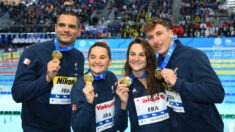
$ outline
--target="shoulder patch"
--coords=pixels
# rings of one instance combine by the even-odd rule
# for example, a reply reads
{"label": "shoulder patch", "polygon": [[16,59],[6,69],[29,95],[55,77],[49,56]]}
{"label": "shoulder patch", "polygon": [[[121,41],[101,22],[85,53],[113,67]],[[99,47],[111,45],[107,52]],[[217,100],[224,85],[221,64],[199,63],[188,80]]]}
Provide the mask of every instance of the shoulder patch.
{"label": "shoulder patch", "polygon": [[24,64],[29,65],[30,65],[31,60],[27,58],[25,58],[23,62]]}

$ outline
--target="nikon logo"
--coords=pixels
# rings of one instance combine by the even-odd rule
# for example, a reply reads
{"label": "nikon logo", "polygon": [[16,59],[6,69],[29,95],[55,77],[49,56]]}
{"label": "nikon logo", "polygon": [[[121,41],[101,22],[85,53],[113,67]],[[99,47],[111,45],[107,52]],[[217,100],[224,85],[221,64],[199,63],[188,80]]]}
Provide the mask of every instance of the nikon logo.
{"label": "nikon logo", "polygon": [[58,78],[56,85],[57,84],[62,84],[73,85],[75,82],[75,80],[64,78]]}

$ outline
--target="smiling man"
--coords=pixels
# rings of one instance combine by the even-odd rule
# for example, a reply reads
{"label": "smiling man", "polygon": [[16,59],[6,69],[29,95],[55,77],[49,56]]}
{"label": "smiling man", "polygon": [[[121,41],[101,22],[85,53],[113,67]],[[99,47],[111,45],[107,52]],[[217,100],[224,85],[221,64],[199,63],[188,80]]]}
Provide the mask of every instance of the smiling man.
{"label": "smiling man", "polygon": [[71,107],[70,92],[74,82],[76,82],[77,78],[83,75],[84,69],[84,57],[82,53],[78,50],[74,48],[79,31],[79,20],[74,12],[67,11],[62,13],[58,18],[55,26],[56,38],[53,40],[33,45],[26,49],[21,56],[19,61],[18,68],[16,74],[14,83],[12,89],[12,93],[13,99],[17,102],[22,103],[22,110],[21,114],[22,122],[22,127],[25,132],[70,132],[71,114]]}
{"label": "smiling man", "polygon": [[157,67],[157,71],[160,71],[161,76],[158,80],[162,81],[164,87],[168,98],[168,107],[171,123],[170,125],[174,128],[171,132],[196,132],[200,131],[205,132],[223,132],[224,125],[222,120],[216,108],[215,103],[220,103],[223,101],[225,94],[224,89],[218,77],[214,71],[207,56],[201,51],[197,49],[191,47],[185,46],[178,40],[173,41],[173,32],[165,21],[157,18],[151,18],[145,22],[145,33],[151,47],[159,54],[158,58],[160,66]]}
{"label": "smiling man", "polygon": [[58,40],[61,47],[65,47],[70,45],[74,45],[78,35],[79,31],[79,21],[77,17],[72,15],[73,14],[69,15],[69,13],[63,13],[65,14],[61,14],[59,18],[58,16],[57,23],[55,26],[56,36]]}

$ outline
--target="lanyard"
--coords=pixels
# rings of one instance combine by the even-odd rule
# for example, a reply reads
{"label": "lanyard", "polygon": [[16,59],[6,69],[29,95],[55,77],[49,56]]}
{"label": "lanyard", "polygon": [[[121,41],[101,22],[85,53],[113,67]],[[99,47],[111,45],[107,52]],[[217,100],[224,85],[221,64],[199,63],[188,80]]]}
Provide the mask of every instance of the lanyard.
{"label": "lanyard", "polygon": [[[59,45],[57,37],[56,39],[55,37],[54,42],[56,50],[61,51],[68,51],[74,48],[74,45],[70,45],[66,47],[60,48]],[[76,44],[79,42],[76,40],[75,43]]]}
{"label": "lanyard", "polygon": [[173,44],[168,51],[166,56],[164,60],[165,61],[162,61],[162,57],[160,56],[159,55],[160,66],[157,67],[157,69],[162,69],[166,67],[169,61],[172,54],[176,47],[177,46],[175,42]]}
{"label": "lanyard", "polygon": [[[104,78],[107,74],[107,71],[99,75],[94,77],[94,80],[100,80]],[[90,71],[86,74],[91,74],[92,76],[92,72]]]}

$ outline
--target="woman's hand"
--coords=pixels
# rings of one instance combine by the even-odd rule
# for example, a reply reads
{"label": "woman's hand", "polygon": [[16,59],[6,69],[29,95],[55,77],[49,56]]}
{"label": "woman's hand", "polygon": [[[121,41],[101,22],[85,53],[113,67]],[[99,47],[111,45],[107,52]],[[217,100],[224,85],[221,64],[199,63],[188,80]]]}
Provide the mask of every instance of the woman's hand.
{"label": "woman's hand", "polygon": [[129,95],[128,91],[129,93],[129,86],[128,88],[126,84],[120,84],[120,80],[118,80],[118,85],[116,91],[116,93],[119,97],[121,101],[121,109],[126,110],[128,99]]}
{"label": "woman's hand", "polygon": [[95,95],[94,91],[94,87],[92,86],[92,82],[87,82],[84,88],[83,87],[83,92],[87,100],[90,104],[93,104]]}

